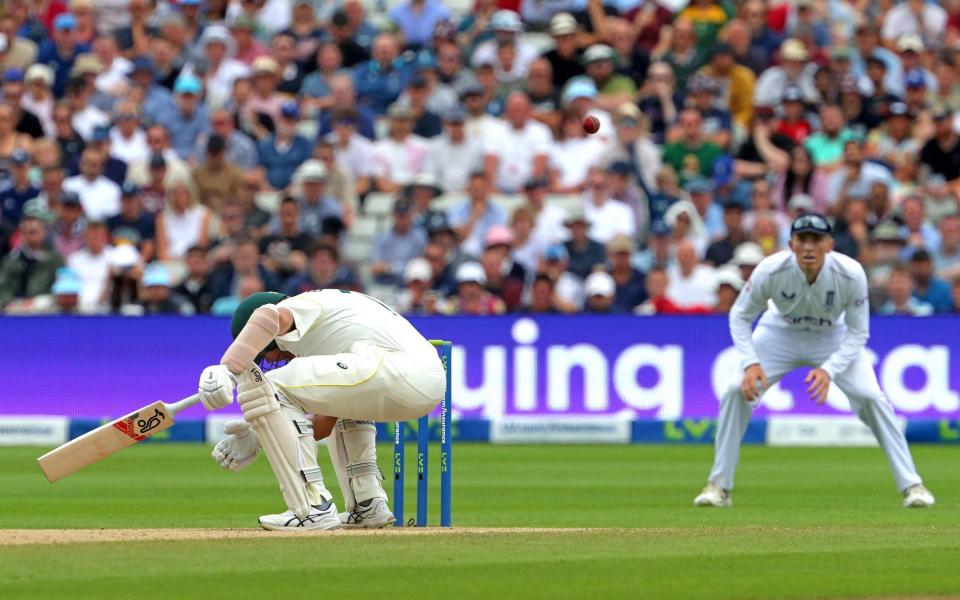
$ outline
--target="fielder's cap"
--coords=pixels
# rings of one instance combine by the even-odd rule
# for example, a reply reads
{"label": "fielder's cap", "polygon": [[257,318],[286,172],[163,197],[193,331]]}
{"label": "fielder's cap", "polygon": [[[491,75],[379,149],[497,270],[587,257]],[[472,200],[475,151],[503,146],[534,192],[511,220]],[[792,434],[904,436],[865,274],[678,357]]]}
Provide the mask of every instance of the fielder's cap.
{"label": "fielder's cap", "polygon": [[443,121],[450,123],[464,123],[467,119],[467,114],[463,107],[459,106],[452,107],[443,113]]}
{"label": "fielder's cap", "polygon": [[269,56],[259,56],[252,62],[251,69],[254,75],[268,74],[269,75],[277,75],[279,71],[279,66],[276,60]]}
{"label": "fielder's cap", "polygon": [[546,261],[560,261],[567,260],[568,254],[566,247],[562,244],[556,244],[546,248],[543,253],[543,256]]}
{"label": "fielder's cap", "polygon": [[70,205],[81,206],[81,201],[79,195],[73,191],[63,191],[60,198],[60,205]]}
{"label": "fielder's cap", "polygon": [[584,283],[584,289],[587,297],[597,296],[612,297],[616,292],[616,283],[610,274],[604,271],[598,271],[590,274],[586,279]]}
{"label": "fielder's cap", "polygon": [[198,77],[187,74],[181,74],[175,82],[173,92],[179,94],[188,94],[199,95],[202,89],[202,85]]}
{"label": "fielder's cap", "polygon": [[9,68],[4,71],[3,76],[3,82],[20,82],[24,81],[24,73],[21,69],[17,68]]}
{"label": "fielder's cap", "polygon": [[413,176],[407,185],[405,191],[410,192],[417,188],[425,188],[430,190],[435,197],[443,193],[437,182],[435,177],[430,173],[424,171]]}
{"label": "fielder's cap", "polygon": [[713,192],[713,184],[705,178],[701,177],[695,177],[688,182],[684,187],[685,191],[690,194],[709,193]]}
{"label": "fielder's cap", "polygon": [[487,280],[482,266],[476,262],[465,262],[459,266],[456,272],[456,280],[458,284],[471,282],[476,283],[482,286],[486,284]]}
{"label": "fielder's cap", "polygon": [[13,152],[10,157],[11,162],[15,165],[25,165],[30,163],[30,157],[28,153],[22,150],[18,149]]}
{"label": "fielder's cap", "polygon": [[794,220],[791,226],[791,235],[803,233],[815,233],[821,235],[830,235],[832,232],[832,227],[825,217],[816,213],[809,213],[798,217]]}
{"label": "fielder's cap", "polygon": [[783,42],[780,48],[780,57],[782,60],[799,61],[807,61],[809,58],[809,54],[804,44],[800,40],[793,38],[789,38]]}
{"label": "fielder's cap", "polygon": [[578,98],[586,98],[593,99],[597,97],[598,91],[595,82],[588,77],[582,76],[578,76],[569,80],[564,89],[562,95],[562,103],[566,104]]}
{"label": "fielder's cap", "polygon": [[514,11],[502,9],[495,11],[490,20],[490,26],[492,30],[518,33],[523,31],[523,24],[519,15]]}
{"label": "fielder's cap", "polygon": [[281,117],[287,119],[296,120],[300,120],[300,110],[298,104],[293,101],[287,101],[282,104],[280,111]]}
{"label": "fielder's cap", "polygon": [[66,295],[79,295],[82,287],[78,274],[71,269],[64,267],[57,269],[54,283],[51,289],[52,293],[57,296]]}
{"label": "fielder's cap", "polygon": [[140,188],[135,182],[131,181],[125,181],[121,188],[123,198],[124,197],[136,197],[140,192]]}
{"label": "fielder's cap", "polygon": [[149,160],[149,168],[153,169],[166,168],[166,160],[161,153],[153,153]]}
{"label": "fielder's cap", "polygon": [[763,250],[758,244],[751,242],[746,242],[739,245],[735,248],[733,257],[731,262],[737,266],[756,266],[763,260],[764,256]]}
{"label": "fielder's cap", "polygon": [[97,142],[101,142],[110,140],[110,128],[107,126],[96,126],[92,133],[92,141]]}
{"label": "fielder's cap", "polygon": [[924,49],[924,45],[922,39],[918,34],[910,33],[901,36],[897,42],[897,50],[901,52],[914,52],[921,53]]}
{"label": "fielder's cap", "polygon": [[789,209],[798,211],[809,212],[813,211],[815,207],[813,199],[809,195],[797,193],[793,195],[789,200],[787,205]]}
{"label": "fielder's cap", "polygon": [[632,253],[635,249],[633,241],[630,237],[624,234],[618,234],[611,239],[607,244],[606,249],[608,253],[613,254],[625,252],[628,253]]}
{"label": "fielder's cap", "polygon": [[799,86],[791,85],[785,88],[782,95],[782,102],[803,102],[804,98],[804,94],[802,90]]}
{"label": "fielder's cap", "polygon": [[744,284],[743,280],[737,267],[732,265],[726,265],[716,270],[716,287],[719,289],[722,285],[727,285],[731,287],[736,291],[740,291]]}
{"label": "fielder's cap", "polygon": [[514,241],[514,235],[510,228],[504,225],[496,225],[487,230],[484,240],[486,248],[501,245],[512,246]]}
{"label": "fielder's cap", "polygon": [[327,180],[328,176],[328,171],[323,162],[315,159],[311,159],[304,162],[299,169],[299,177],[302,182],[323,182]]}
{"label": "fielder's cap", "polygon": [[428,259],[421,257],[415,257],[408,262],[404,270],[403,278],[406,283],[416,281],[427,282],[432,279],[432,269]]}
{"label": "fielder's cap", "polygon": [[405,119],[409,120],[414,118],[414,113],[410,108],[399,103],[397,102],[391,104],[387,112],[388,117],[392,119]]}
{"label": "fielder's cap", "polygon": [[453,230],[445,213],[441,212],[432,212],[429,215],[424,225],[429,237],[441,232],[452,232]]}
{"label": "fielder's cap", "polygon": [[909,116],[909,108],[905,103],[897,101],[899,102],[893,102],[890,106],[888,115],[892,117],[893,116]]}
{"label": "fielder's cap", "polygon": [[873,235],[874,240],[878,242],[895,242],[904,243],[905,241],[904,236],[902,235],[900,226],[896,223],[892,221],[883,221],[874,228]]}
{"label": "fielder's cap", "polygon": [[582,60],[583,64],[588,65],[596,62],[607,61],[616,61],[617,57],[616,51],[611,47],[605,44],[595,44],[588,47],[583,56]]}
{"label": "fielder's cap", "polygon": [[48,65],[36,63],[30,66],[26,71],[24,80],[28,83],[36,81],[41,81],[48,87],[53,84],[55,76],[52,69]]}
{"label": "fielder's cap", "polygon": [[926,78],[923,72],[919,69],[912,69],[906,73],[904,80],[905,86],[909,89],[927,88]]}
{"label": "fielder's cap", "polygon": [[571,34],[576,32],[578,27],[576,19],[570,13],[564,12],[554,14],[549,23],[549,33],[554,36],[566,35]]}
{"label": "fielder's cap", "polygon": [[77,26],[77,21],[75,16],[70,12],[58,14],[53,23],[55,31],[75,30]]}
{"label": "fielder's cap", "polygon": [[217,134],[213,134],[208,139],[206,147],[206,152],[209,154],[218,154],[222,152],[226,149],[226,141],[223,136]]}
{"label": "fielder's cap", "polygon": [[163,265],[155,264],[150,264],[144,270],[142,282],[144,287],[170,287],[172,284],[172,279],[168,270]]}

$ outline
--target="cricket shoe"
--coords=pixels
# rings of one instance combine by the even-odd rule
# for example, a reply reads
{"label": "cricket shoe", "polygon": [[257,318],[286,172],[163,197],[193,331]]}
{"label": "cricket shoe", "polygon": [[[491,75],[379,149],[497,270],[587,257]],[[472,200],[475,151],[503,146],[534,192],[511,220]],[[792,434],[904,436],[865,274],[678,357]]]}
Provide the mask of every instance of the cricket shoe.
{"label": "cricket shoe", "polygon": [[342,526],[337,513],[336,505],[331,501],[325,501],[319,505],[313,505],[310,513],[301,519],[291,509],[281,514],[260,516],[258,520],[260,527],[267,530],[278,531],[332,530],[338,529]]}
{"label": "cricket shoe", "polygon": [[913,486],[904,491],[904,498],[903,505],[907,508],[917,508],[930,507],[935,504],[935,499],[931,492],[925,488],[921,483]]}
{"label": "cricket shoe", "polygon": [[378,529],[394,523],[395,519],[394,515],[382,498],[376,497],[362,502],[358,502],[353,512],[340,513],[339,519],[343,527],[347,529]]}
{"label": "cricket shoe", "polygon": [[694,505],[700,507],[730,507],[732,504],[732,499],[729,491],[711,482],[703,490],[694,500]]}

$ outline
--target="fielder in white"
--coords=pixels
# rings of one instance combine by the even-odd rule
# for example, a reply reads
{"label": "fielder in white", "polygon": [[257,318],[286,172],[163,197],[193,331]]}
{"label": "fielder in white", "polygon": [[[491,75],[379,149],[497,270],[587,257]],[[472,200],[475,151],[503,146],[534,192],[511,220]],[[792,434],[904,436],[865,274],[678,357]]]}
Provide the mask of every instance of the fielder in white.
{"label": "fielder in white", "polygon": [[[430,412],[440,401],[445,391],[445,374],[436,350],[407,320],[382,303],[363,294],[341,290],[320,290],[289,297],[271,292],[256,293],[239,304],[230,326],[235,339],[218,364],[204,369],[199,382],[201,401],[210,411],[232,404],[234,388],[245,419],[226,424],[227,438],[214,447],[213,458],[226,469],[237,471],[251,464],[262,447],[275,474],[288,511],[259,517],[260,527],[275,530],[334,529],[341,527],[382,527],[393,522],[375,455],[375,421],[412,420]],[[316,460],[316,446],[310,413],[324,416],[314,422],[336,422],[326,442],[346,506],[346,512],[339,515]],[[287,360],[285,365],[264,373],[257,365],[263,360],[273,364]]]}
{"label": "fielder in white", "polygon": [[[790,249],[769,256],[758,265],[738,297],[729,317],[731,335],[742,360],[743,379],[732,383],[722,398],[717,428],[715,459],[706,488],[693,500],[696,506],[730,506],[734,475],[739,459],[740,445],[754,407],[758,404],[764,392],[794,368],[813,366],[805,379],[812,398],[823,404],[832,381],[846,394],[855,413],[874,433],[887,457],[898,489],[904,496],[904,507],[925,507],[934,505],[934,497],[922,484],[904,437],[897,424],[891,405],[882,391],[864,348],[869,335],[869,311],[866,274],[858,262],[834,251],[830,223],[821,215],[809,214],[796,218],[791,227]],[[755,331],[751,332],[752,322],[766,309]]]}

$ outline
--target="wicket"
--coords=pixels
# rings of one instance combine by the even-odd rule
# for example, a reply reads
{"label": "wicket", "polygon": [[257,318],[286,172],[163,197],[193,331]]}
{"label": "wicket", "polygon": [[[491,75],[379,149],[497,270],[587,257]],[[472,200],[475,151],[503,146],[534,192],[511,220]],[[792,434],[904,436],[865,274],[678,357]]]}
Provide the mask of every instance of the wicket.
{"label": "wicket", "polygon": [[[452,437],[450,412],[452,408],[451,381],[451,342],[444,340],[430,340],[431,344],[439,350],[446,377],[446,390],[440,405],[440,432],[441,508],[440,523],[441,527],[452,527]],[[429,414],[418,418],[417,429],[417,511],[415,524],[418,528],[427,526],[428,508],[429,421]],[[404,527],[404,496],[405,422],[399,421],[394,424],[394,478],[393,491],[395,526]]]}

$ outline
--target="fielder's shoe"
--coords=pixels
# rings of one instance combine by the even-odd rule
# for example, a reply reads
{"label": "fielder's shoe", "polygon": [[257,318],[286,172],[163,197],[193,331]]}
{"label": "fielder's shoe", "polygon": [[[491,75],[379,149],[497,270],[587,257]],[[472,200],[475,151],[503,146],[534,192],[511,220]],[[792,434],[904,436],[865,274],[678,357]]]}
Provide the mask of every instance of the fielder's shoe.
{"label": "fielder's shoe", "polygon": [[731,507],[732,501],[729,490],[724,489],[717,485],[711,482],[703,490],[694,500],[694,505],[700,507]]}
{"label": "fielder's shoe", "polygon": [[339,529],[341,524],[337,514],[336,505],[331,501],[326,501],[319,505],[313,505],[310,513],[302,518],[298,517],[290,510],[280,514],[261,516],[258,521],[261,528],[276,531],[332,530]]}
{"label": "fielder's shoe", "polygon": [[363,528],[378,529],[394,523],[395,517],[385,501],[378,497],[359,502],[353,512],[340,513],[339,518],[343,527],[349,529],[359,529]]}
{"label": "fielder's shoe", "polygon": [[925,488],[922,484],[917,484],[904,491],[904,499],[903,506],[909,508],[915,508],[930,507],[935,504],[935,499],[931,492]]}

